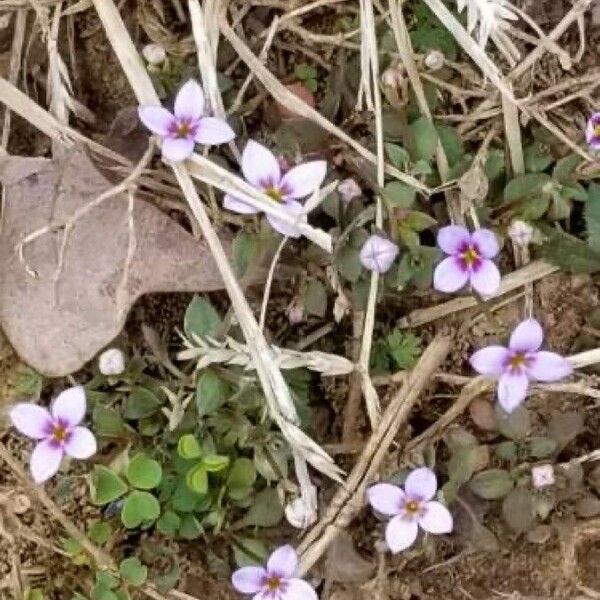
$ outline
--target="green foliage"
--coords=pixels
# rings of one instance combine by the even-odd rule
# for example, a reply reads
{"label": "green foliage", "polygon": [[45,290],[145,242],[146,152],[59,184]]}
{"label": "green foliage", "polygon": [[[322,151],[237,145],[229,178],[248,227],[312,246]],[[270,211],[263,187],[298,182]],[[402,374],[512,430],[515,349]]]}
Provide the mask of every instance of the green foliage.
{"label": "green foliage", "polygon": [[310,91],[315,92],[318,87],[318,83],[317,79],[318,75],[317,70],[313,67],[305,63],[301,63],[296,66],[294,72],[295,77],[300,81],[303,82],[304,86]]}
{"label": "green foliage", "polygon": [[397,369],[410,369],[415,365],[421,352],[421,342],[419,338],[411,333],[405,333],[400,330],[396,330],[386,337],[386,341],[389,354],[394,362]]}
{"label": "green foliage", "polygon": [[128,489],[127,484],[116,474],[108,468],[101,465],[95,465],[90,480],[91,496],[92,502],[97,505],[105,505],[116,500],[124,495]]}
{"label": "green foliage", "polygon": [[148,570],[146,566],[142,564],[138,557],[134,557],[123,559],[119,565],[119,571],[125,582],[134,587],[138,587],[144,584],[147,579],[148,574]]}
{"label": "green foliage", "polygon": [[413,2],[412,7],[415,20],[415,26],[410,32],[410,36],[412,44],[415,50],[422,53],[426,53],[431,50],[437,49],[444,53],[448,58],[453,59],[456,57],[458,50],[455,39],[446,28],[432,12],[424,2]]}
{"label": "green foliage", "polygon": [[433,157],[438,143],[438,134],[434,125],[425,117],[420,117],[409,126],[412,134],[415,147],[415,161],[422,160],[427,161]]}
{"label": "green foliage", "polygon": [[160,505],[157,499],[150,493],[143,491],[134,490],[127,496],[121,512],[121,520],[124,526],[129,529],[138,527],[155,521],[160,516]]}
{"label": "green foliage", "polygon": [[130,484],[136,488],[146,490],[152,489],[158,486],[162,478],[162,469],[159,463],[140,452],[130,461],[127,470],[127,477]]}
{"label": "green foliage", "polygon": [[195,397],[198,416],[201,417],[213,413],[226,401],[229,396],[231,391],[229,385],[212,369],[209,368],[202,371],[198,378]]}
{"label": "green foliage", "polygon": [[585,206],[585,217],[588,237],[587,240],[588,247],[594,252],[600,254],[600,185],[595,183],[591,183],[588,190],[588,200]]}
{"label": "green foliage", "polygon": [[155,394],[150,390],[141,386],[137,386],[132,389],[130,395],[125,399],[123,414],[126,419],[139,419],[148,417],[156,413],[159,409],[161,402]]}
{"label": "green foliage", "polygon": [[546,227],[541,227],[546,239],[539,249],[539,256],[545,259],[555,265],[567,271],[575,273],[594,273],[600,270],[600,251],[596,251],[585,242],[575,237],[557,229]]}
{"label": "green foliage", "polygon": [[110,523],[101,521],[94,521],[88,528],[87,534],[90,539],[96,544],[102,546],[109,540],[113,530]]}
{"label": "green foliage", "polygon": [[470,482],[470,488],[478,496],[487,500],[492,500],[502,498],[508,494],[513,487],[514,483],[509,472],[501,469],[490,469],[476,474]]}
{"label": "green foliage", "polygon": [[308,284],[305,290],[303,298],[305,312],[310,315],[315,315],[322,318],[325,316],[327,308],[327,292],[325,287],[318,279],[312,279]]}
{"label": "green foliage", "polygon": [[210,302],[199,296],[195,296],[186,311],[184,319],[184,328],[186,335],[190,336],[195,335],[200,337],[215,336],[218,332],[222,324],[221,318]]}
{"label": "green foliage", "polygon": [[238,277],[242,277],[247,273],[248,269],[255,261],[259,254],[259,243],[256,235],[253,235],[242,230],[235,237],[232,244],[232,258],[234,270]]}

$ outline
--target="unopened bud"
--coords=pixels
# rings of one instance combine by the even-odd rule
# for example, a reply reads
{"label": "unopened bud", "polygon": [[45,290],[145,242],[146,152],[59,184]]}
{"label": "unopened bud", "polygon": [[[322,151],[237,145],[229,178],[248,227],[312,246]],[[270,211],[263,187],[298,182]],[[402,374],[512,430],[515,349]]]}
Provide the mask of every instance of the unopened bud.
{"label": "unopened bud", "polygon": [[162,46],[158,44],[153,43],[145,46],[142,50],[142,54],[145,60],[151,65],[161,65],[166,59],[166,51]]}
{"label": "unopened bud", "polygon": [[445,56],[441,51],[437,50],[432,50],[426,55],[425,60],[425,66],[432,71],[436,71],[441,69],[444,65],[445,61]]}
{"label": "unopened bud", "polygon": [[338,186],[337,190],[341,198],[345,203],[349,203],[353,199],[362,195],[362,191],[354,179],[349,178],[342,181]]}
{"label": "unopened bud", "polygon": [[534,231],[532,226],[525,222],[520,220],[513,220],[510,225],[507,232],[511,240],[517,245],[521,247],[526,247],[531,243]]}
{"label": "unopened bud", "polygon": [[404,80],[404,74],[402,68],[399,66],[390,67],[384,71],[381,77],[382,82],[384,86],[394,88],[399,88],[403,84]]}
{"label": "unopened bud", "polygon": [[551,485],[555,484],[554,471],[552,464],[546,464],[544,465],[534,466],[531,470],[533,486],[538,489]]}
{"label": "unopened bud", "polygon": [[101,354],[99,358],[99,369],[102,374],[108,376],[113,376],[122,374],[125,369],[125,360],[122,351],[116,348],[110,348]]}
{"label": "unopened bud", "polygon": [[317,519],[317,514],[315,510],[307,505],[303,498],[297,498],[297,499],[287,504],[285,508],[285,516],[289,523],[295,528],[303,530],[315,523]]}
{"label": "unopened bud", "polygon": [[300,323],[303,319],[304,313],[304,309],[302,301],[298,298],[294,298],[287,307],[286,312],[290,324],[295,325]]}

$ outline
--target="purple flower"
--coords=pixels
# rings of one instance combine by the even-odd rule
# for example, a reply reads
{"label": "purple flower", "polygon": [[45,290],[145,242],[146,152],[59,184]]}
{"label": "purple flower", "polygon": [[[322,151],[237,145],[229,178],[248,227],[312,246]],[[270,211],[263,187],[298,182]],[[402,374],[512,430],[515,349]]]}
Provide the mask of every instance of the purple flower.
{"label": "purple flower", "polygon": [[371,235],[362,246],[359,257],[361,263],[366,269],[383,274],[389,270],[397,256],[399,251],[398,246],[389,240],[379,235]]}
{"label": "purple flower", "polygon": [[50,410],[33,403],[19,403],[10,412],[10,417],[14,426],[23,434],[39,441],[31,456],[30,467],[32,476],[36,483],[43,483],[56,473],[65,454],[77,459],[87,459],[97,452],[96,439],[90,430],[79,425],[85,416],[86,408],[86,399],[83,386],[76,386],[68,389],[59,394],[52,404]]}
{"label": "purple flower", "polygon": [[411,546],[417,538],[419,526],[428,533],[437,534],[451,533],[453,526],[453,518],[447,508],[439,502],[433,500],[437,490],[437,481],[435,473],[429,468],[424,467],[413,470],[408,476],[403,489],[397,486],[385,483],[374,485],[367,490],[367,498],[374,510],[386,516],[392,517],[387,526],[385,534],[387,544],[393,553],[397,553]]}
{"label": "purple flower", "polygon": [[508,348],[496,345],[486,347],[474,353],[470,359],[471,366],[481,374],[499,378],[497,394],[499,402],[503,409],[510,414],[525,399],[530,379],[546,382],[557,381],[571,374],[572,368],[568,361],[556,353],[539,350],[543,340],[543,331],[541,326],[536,320],[531,318],[523,321],[516,327],[511,336]]}
{"label": "purple flower", "polygon": [[586,140],[592,149],[596,150],[600,150],[600,112],[595,112],[590,118],[587,125],[586,132]]}
{"label": "purple flower", "polygon": [[275,550],[268,559],[267,568],[250,566],[241,568],[234,572],[232,578],[232,583],[236,590],[244,594],[253,594],[253,600],[318,600],[317,594],[309,584],[300,578],[295,577],[297,571],[298,559],[296,552],[291,546],[285,545]]}
{"label": "purple flower", "polygon": [[[311,194],[320,187],[326,175],[327,165],[325,161],[312,161],[293,167],[283,175],[278,160],[269,149],[250,139],[243,152],[241,168],[245,179],[253,186],[263,192],[275,202],[280,204],[292,215],[300,217],[303,212],[303,206],[298,200]],[[227,194],[224,199],[224,207],[232,211],[243,214],[252,214],[259,213],[258,209],[235,197]],[[285,236],[299,237],[300,233],[291,225],[267,214],[267,218],[273,228]]]}
{"label": "purple flower", "polygon": [[200,85],[194,80],[189,80],[180,90],[176,96],[173,114],[161,106],[141,106],[138,110],[139,116],[144,125],[154,133],[162,137],[162,154],[165,159],[176,162],[187,159],[193,152],[196,143],[211,145],[226,143],[234,139],[235,134],[231,128],[225,121],[211,117],[204,117],[205,100],[203,91]]}
{"label": "purple flower", "polygon": [[498,269],[491,259],[499,253],[499,246],[495,235],[492,231],[485,229],[478,229],[471,233],[465,228],[460,226],[450,225],[440,229],[437,240],[439,247],[449,256],[436,267],[434,274],[434,288],[441,292],[452,293],[461,289],[468,282],[481,296],[488,296],[494,294],[498,289],[501,277]]}

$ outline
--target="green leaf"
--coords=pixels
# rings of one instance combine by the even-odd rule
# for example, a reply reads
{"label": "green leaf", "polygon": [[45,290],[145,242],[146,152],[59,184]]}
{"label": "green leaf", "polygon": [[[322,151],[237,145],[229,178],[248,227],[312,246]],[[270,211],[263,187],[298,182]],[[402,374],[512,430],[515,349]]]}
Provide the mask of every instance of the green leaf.
{"label": "green leaf", "polygon": [[383,191],[385,196],[394,207],[409,209],[414,203],[416,195],[416,190],[412,187],[400,181],[394,181],[387,184],[386,185]]}
{"label": "green leaf", "polygon": [[502,509],[504,520],[510,528],[519,533],[527,530],[532,527],[535,521],[535,511],[532,494],[529,490],[521,487],[517,487],[509,492],[505,498],[502,505]]}
{"label": "green leaf", "polygon": [[110,523],[99,521],[94,521],[88,528],[87,534],[90,539],[96,544],[101,546],[105,544],[109,540],[112,533],[112,528]]}
{"label": "green leaf", "polygon": [[561,183],[565,183],[572,180],[572,176],[576,169],[584,160],[581,156],[573,153],[557,161],[552,175],[555,180]]}
{"label": "green leaf", "polygon": [[557,443],[552,439],[545,437],[532,437],[528,443],[528,448],[530,456],[540,459],[551,456],[557,448]]}
{"label": "green leaf", "polygon": [[202,456],[202,450],[196,438],[193,434],[185,434],[179,440],[177,449],[179,456],[186,460],[198,458]]}
{"label": "green leaf", "polygon": [[464,147],[460,138],[455,128],[445,125],[437,125],[436,128],[440,141],[448,160],[449,166],[451,167],[458,163],[461,160],[465,153]]}
{"label": "green leaf", "polygon": [[175,512],[167,511],[161,515],[156,524],[158,531],[164,535],[175,535],[180,527],[181,522],[181,518]]}
{"label": "green leaf", "polygon": [[305,81],[303,80],[313,79],[317,78],[317,72],[315,68],[305,63],[301,63],[296,66],[294,72],[295,77],[300,80]]}
{"label": "green leaf", "polygon": [[312,92],[316,92],[318,89],[318,81],[315,79],[308,79],[304,81],[304,85],[308,90]]}
{"label": "green leaf", "polygon": [[106,437],[115,438],[122,437],[126,431],[124,422],[118,412],[113,409],[97,404],[94,408],[92,418],[95,434],[100,437]]}
{"label": "green leaf", "polygon": [[91,592],[92,600],[119,600],[117,595],[112,591],[108,589],[104,586],[100,584],[96,584],[93,588]]}
{"label": "green leaf", "polygon": [[544,173],[532,173],[518,176],[508,183],[504,190],[504,199],[505,203],[509,203],[519,199],[541,194],[547,183],[552,183],[552,178],[548,175]]}
{"label": "green leaf", "polygon": [[160,401],[152,391],[142,386],[136,386],[125,400],[124,407],[124,416],[128,419],[141,419],[152,415],[156,413],[161,405]]}
{"label": "green leaf", "polygon": [[121,513],[121,519],[124,526],[129,529],[138,527],[139,525],[154,521],[160,516],[160,505],[157,499],[151,494],[147,492],[135,490],[128,495],[123,506]]}
{"label": "green leaf", "polygon": [[406,163],[410,162],[410,157],[408,153],[402,146],[390,143],[386,143],[385,148],[387,155],[392,164],[399,169],[403,169]]}
{"label": "green leaf", "polygon": [[13,390],[14,395],[18,397],[38,398],[41,392],[43,383],[43,377],[33,369],[24,365],[20,365],[17,370],[14,377]]}
{"label": "green leaf", "polygon": [[437,220],[425,213],[417,211],[411,211],[408,216],[404,221],[406,225],[415,231],[420,232],[435,226],[437,224]]}
{"label": "green leaf", "polygon": [[463,446],[456,448],[452,451],[452,455],[448,463],[448,474],[450,481],[458,487],[470,480],[475,469],[476,461],[476,447]]}
{"label": "green leaf", "polygon": [[400,239],[405,246],[412,250],[416,250],[420,244],[420,239],[418,233],[414,231],[410,228],[406,226],[401,224],[398,228],[398,232]]}
{"label": "green leaf", "polygon": [[517,458],[517,446],[514,442],[510,441],[504,441],[496,446],[495,451],[496,455],[502,460],[513,461]]}
{"label": "green leaf", "polygon": [[254,484],[256,480],[257,473],[253,463],[249,458],[237,458],[234,462],[229,472],[227,480],[228,494],[233,499],[240,499],[246,496]]}
{"label": "green leaf", "polygon": [[117,588],[119,584],[119,580],[117,578],[107,571],[97,571],[96,574],[96,583],[101,586],[107,589],[111,590]]}
{"label": "green leaf", "polygon": [[514,483],[508,471],[500,469],[490,469],[476,474],[470,482],[469,485],[471,489],[475,494],[484,499],[490,500],[502,498],[507,495],[514,485]]}
{"label": "green leaf", "polygon": [[417,161],[412,166],[410,170],[410,175],[429,175],[433,173],[432,167],[427,160],[421,159]]}
{"label": "green leaf", "polygon": [[172,498],[172,503],[173,509],[185,513],[194,511],[204,500],[206,496],[198,494],[189,488],[184,478],[178,483]]}
{"label": "green leaf", "polygon": [[600,270],[600,253],[592,249],[584,242],[568,234],[553,228],[541,226],[541,228],[547,239],[539,248],[538,252],[540,257],[565,270],[574,273],[593,273]]}
{"label": "green leaf", "polygon": [[279,524],[284,514],[283,506],[281,505],[276,488],[266,488],[257,494],[255,498],[252,506],[247,514],[243,519],[244,526],[274,527]]}
{"label": "green leaf", "polygon": [[362,272],[362,266],[360,260],[360,251],[354,247],[348,246],[343,246],[336,255],[335,263],[339,272],[347,281],[354,283],[358,280]]}
{"label": "green leaf", "polygon": [[186,482],[190,489],[198,494],[206,494],[208,490],[208,477],[206,469],[202,463],[200,463],[189,470],[186,476]]}
{"label": "green leaf", "polygon": [[132,458],[127,468],[127,477],[131,485],[139,489],[149,490],[158,486],[162,478],[162,469],[160,464],[156,461],[148,457],[141,452]]}
{"label": "green leaf", "polygon": [[513,440],[520,440],[526,437],[529,432],[531,425],[530,415],[528,410],[522,406],[517,407],[512,413],[505,413],[497,404],[496,409],[496,413],[498,421],[498,430],[506,437]]}
{"label": "green leaf", "polygon": [[186,335],[190,336],[194,334],[200,337],[215,336],[222,325],[222,321],[219,315],[212,305],[207,300],[200,296],[195,296],[188,307],[185,314],[184,321],[184,328]]}
{"label": "green leaf", "polygon": [[554,160],[547,145],[538,141],[536,141],[524,149],[524,154],[526,172],[535,173],[544,171]]}
{"label": "green leaf", "polygon": [[131,557],[122,560],[119,566],[119,571],[124,580],[129,584],[137,588],[146,582],[148,574],[148,570],[146,566],[142,564],[138,557]]}
{"label": "green leaf", "polygon": [[319,281],[313,278],[309,283],[304,293],[304,307],[307,314],[315,315],[322,318],[325,316],[327,308],[327,294],[325,286]]}
{"label": "green leaf", "polygon": [[219,376],[213,369],[207,368],[202,371],[198,378],[196,388],[195,399],[199,418],[200,417],[214,413],[229,397],[231,393],[231,389],[228,383]]}
{"label": "green leaf", "polygon": [[591,183],[588,190],[588,199],[585,208],[585,215],[588,237],[587,241],[590,248],[594,251],[600,253],[600,185],[595,183]]}
{"label": "green leaf", "polygon": [[202,534],[203,530],[201,525],[194,515],[190,514],[186,514],[183,518],[178,532],[180,536],[186,539],[191,540],[198,538]]}
{"label": "green leaf", "polygon": [[219,472],[227,468],[229,465],[230,460],[228,456],[226,456],[211,454],[213,455],[207,455],[202,459],[202,463],[204,467],[207,472]]}
{"label": "green leaf", "polygon": [[232,257],[233,265],[236,276],[241,277],[247,272],[248,268],[257,259],[259,248],[259,244],[256,235],[252,235],[241,230],[235,237],[232,244]]}
{"label": "green leaf", "polygon": [[262,565],[265,563],[268,555],[268,551],[263,541],[251,538],[236,539],[233,547],[235,564],[239,567]]}
{"label": "green leaf", "polygon": [[127,492],[128,488],[127,484],[116,474],[108,468],[101,465],[95,465],[90,480],[90,494],[93,503],[97,505],[104,505],[114,501],[121,497]]}
{"label": "green leaf", "polygon": [[415,365],[421,353],[421,339],[410,333],[405,333],[397,329],[386,337],[387,348],[390,355],[394,362],[397,369],[410,369]]}
{"label": "green leaf", "polygon": [[27,590],[24,595],[24,600],[45,600],[45,596],[43,591],[39,588],[33,588]]}
{"label": "green leaf", "polygon": [[436,150],[438,139],[438,135],[435,126],[425,117],[421,117],[410,125],[415,144],[416,160],[428,160],[432,158]]}
{"label": "green leaf", "polygon": [[499,177],[505,170],[505,154],[503,150],[497,149],[491,149],[488,153],[488,155],[484,169],[485,174],[489,181],[492,181]]}

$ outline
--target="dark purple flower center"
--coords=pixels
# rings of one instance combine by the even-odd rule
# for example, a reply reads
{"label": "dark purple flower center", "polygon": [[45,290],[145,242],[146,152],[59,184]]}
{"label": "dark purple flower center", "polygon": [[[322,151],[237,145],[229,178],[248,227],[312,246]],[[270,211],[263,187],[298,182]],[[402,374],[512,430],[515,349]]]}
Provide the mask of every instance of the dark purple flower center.
{"label": "dark purple flower center", "polygon": [[62,446],[66,442],[67,442],[71,435],[71,429],[68,423],[62,419],[58,419],[51,423],[48,428],[48,435],[52,444],[56,446]]}
{"label": "dark purple flower center", "polygon": [[180,139],[187,139],[192,137],[195,135],[198,128],[198,123],[193,120],[189,118],[179,118],[172,122],[169,128],[169,132],[172,137]]}
{"label": "dark purple flower center", "polygon": [[475,244],[469,243],[463,245],[460,249],[458,255],[460,262],[464,269],[471,270],[476,270],[480,266],[481,262],[481,255],[478,247]]}

